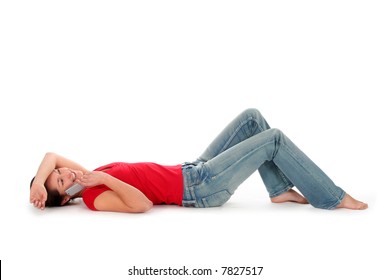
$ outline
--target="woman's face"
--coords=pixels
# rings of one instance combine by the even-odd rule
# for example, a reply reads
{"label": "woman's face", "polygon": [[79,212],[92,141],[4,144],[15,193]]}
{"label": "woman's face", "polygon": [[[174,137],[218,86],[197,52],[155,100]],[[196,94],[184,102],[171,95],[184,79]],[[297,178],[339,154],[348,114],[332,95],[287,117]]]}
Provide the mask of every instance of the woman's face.
{"label": "woman's face", "polygon": [[56,190],[58,191],[60,195],[66,196],[66,195],[65,191],[75,184],[76,179],[80,179],[82,177],[83,173],[82,171],[78,170],[73,170],[69,168],[60,168],[53,170],[53,171],[49,176],[46,181],[46,186],[51,189]]}

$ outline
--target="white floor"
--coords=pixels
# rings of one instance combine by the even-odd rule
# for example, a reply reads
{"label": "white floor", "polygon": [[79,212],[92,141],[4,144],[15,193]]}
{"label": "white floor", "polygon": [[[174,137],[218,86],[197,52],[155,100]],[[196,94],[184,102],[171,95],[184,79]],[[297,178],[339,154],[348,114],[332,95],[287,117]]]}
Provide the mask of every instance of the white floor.
{"label": "white floor", "polygon": [[[287,277],[294,279],[328,279],[334,276],[361,279],[383,276],[385,272],[385,259],[378,254],[386,255],[388,231],[385,227],[385,215],[379,207],[379,203],[370,191],[361,194],[370,204],[370,209],[362,212],[344,210],[328,211],[315,209],[308,205],[285,204],[279,205],[269,203],[265,193],[258,185],[262,185],[256,175],[243,184],[232,199],[224,207],[209,209],[192,209],[175,206],[156,206],[148,213],[138,215],[96,212],[89,211],[80,200],[70,206],[42,211],[36,210],[24,202],[16,212],[11,206],[2,222],[2,258],[5,275],[40,275],[40,279],[52,279],[52,274],[57,279],[68,279],[69,275],[75,278],[114,279],[128,279],[127,270],[132,267],[175,268],[210,268],[214,273],[212,279],[218,279],[223,266],[263,266],[263,279],[281,279]],[[253,276],[240,276],[240,279],[252,279]]]}
{"label": "white floor", "polygon": [[[156,1],[119,1],[101,2],[81,0],[63,3],[42,1],[0,1],[0,179],[0,256],[3,279],[156,279],[156,276],[135,278],[128,275],[128,268],[211,268],[215,275],[204,279],[221,279],[222,266],[265,267],[260,277],[240,276],[233,279],[390,279],[387,266],[389,249],[388,208],[389,186],[388,181],[389,135],[388,131],[389,55],[390,44],[388,40],[389,10],[384,1],[329,1],[325,3],[309,1]],[[247,107],[256,107],[264,114],[271,126],[280,128],[338,184],[355,197],[369,203],[370,209],[360,212],[343,210],[331,211],[317,210],[308,205],[274,205],[270,203],[263,185],[257,174],[244,183],[225,206],[213,209],[187,209],[175,206],[158,206],[148,213],[137,215],[91,212],[80,202],[68,207],[38,211],[28,204],[28,185],[46,151],[56,152],[72,159],[91,169],[113,161],[151,161],[163,164],[175,164],[195,159],[229,120]],[[194,275],[176,279],[201,279]]]}

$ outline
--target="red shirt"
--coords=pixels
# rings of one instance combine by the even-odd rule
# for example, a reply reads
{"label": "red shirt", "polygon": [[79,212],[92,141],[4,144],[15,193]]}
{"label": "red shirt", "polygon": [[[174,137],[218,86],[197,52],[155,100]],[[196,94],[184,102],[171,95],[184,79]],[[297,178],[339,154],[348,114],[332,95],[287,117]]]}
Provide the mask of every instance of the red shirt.
{"label": "red shirt", "polygon": [[[165,166],[153,163],[131,163],[115,162],[95,169],[95,171],[103,171],[120,180],[138,189],[150,200],[155,204],[173,204],[182,205],[183,187],[183,181],[181,165],[169,166]],[[95,199],[102,193],[111,189],[105,185],[97,186],[85,189],[82,196],[85,204],[92,210],[97,210],[94,206]]]}

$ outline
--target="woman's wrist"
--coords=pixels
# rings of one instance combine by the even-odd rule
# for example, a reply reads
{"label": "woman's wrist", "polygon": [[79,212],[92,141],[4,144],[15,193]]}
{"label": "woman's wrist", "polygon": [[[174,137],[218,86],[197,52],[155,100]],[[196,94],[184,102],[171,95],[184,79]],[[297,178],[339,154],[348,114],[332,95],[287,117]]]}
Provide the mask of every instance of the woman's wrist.
{"label": "woman's wrist", "polygon": [[36,175],[32,184],[33,185],[39,185],[44,186],[45,182],[45,180],[41,178],[40,178],[37,176]]}
{"label": "woman's wrist", "polygon": [[105,172],[100,171],[101,177],[101,182],[102,180],[101,184],[108,185],[110,180],[111,175],[110,175]]}

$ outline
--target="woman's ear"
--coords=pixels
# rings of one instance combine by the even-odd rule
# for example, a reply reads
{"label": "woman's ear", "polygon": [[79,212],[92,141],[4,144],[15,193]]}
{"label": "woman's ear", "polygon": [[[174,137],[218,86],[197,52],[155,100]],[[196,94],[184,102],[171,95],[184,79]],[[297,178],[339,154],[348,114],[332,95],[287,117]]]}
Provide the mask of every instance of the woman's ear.
{"label": "woman's ear", "polygon": [[62,198],[61,206],[66,205],[64,204],[68,203],[71,198],[70,196],[66,195]]}

